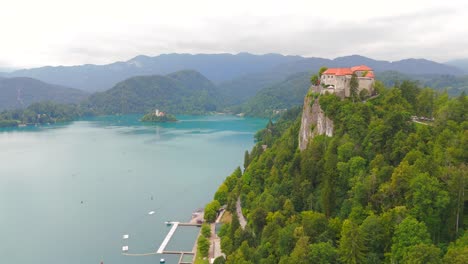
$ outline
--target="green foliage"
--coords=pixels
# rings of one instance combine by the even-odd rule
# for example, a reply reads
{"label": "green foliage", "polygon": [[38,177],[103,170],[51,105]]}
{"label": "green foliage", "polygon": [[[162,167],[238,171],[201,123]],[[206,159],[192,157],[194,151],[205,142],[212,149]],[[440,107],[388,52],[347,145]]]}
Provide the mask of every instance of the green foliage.
{"label": "green foliage", "polygon": [[148,112],[156,108],[161,109],[176,114],[190,113],[191,114],[199,114],[216,111],[221,101],[220,91],[207,79],[197,72],[188,70],[173,73],[165,76],[156,75],[148,76],[139,76],[128,79],[117,84],[111,89],[104,92],[92,94],[83,104],[99,113],[110,114],[142,113]]}
{"label": "green foliage", "polygon": [[278,116],[285,109],[289,109],[293,107],[303,105],[304,98],[308,91],[310,86],[308,73],[299,73],[293,75],[278,83],[260,90],[257,94],[246,101],[237,112],[244,112],[248,116],[256,116],[267,117]]}
{"label": "green foliage", "polygon": [[408,208],[410,208],[411,212],[418,220],[423,221],[431,228],[429,229],[438,234],[442,220],[441,218],[445,209],[449,202],[449,197],[447,191],[443,190],[442,184],[435,178],[430,176],[428,173],[422,173],[413,178],[409,183],[409,188],[407,195]]}
{"label": "green foliage", "polygon": [[318,76],[321,77],[322,75],[328,68],[324,66],[323,66],[319,69],[318,74]]}
{"label": "green foliage", "polygon": [[250,159],[248,150],[246,150],[244,154],[244,170],[247,169],[248,166],[250,162]]}
{"label": "green foliage", "polygon": [[349,220],[345,220],[343,224],[339,246],[338,253],[339,251],[340,258],[343,263],[350,263],[355,264],[364,262],[366,248],[364,241],[364,237],[362,233],[358,226]]}
{"label": "green foliage", "polygon": [[212,202],[208,203],[205,207],[204,215],[204,219],[208,222],[211,223],[215,222],[217,215],[217,213],[221,206],[219,201],[217,200],[213,200]]}
{"label": "green foliage", "polygon": [[201,233],[204,237],[208,238],[211,237],[211,228],[209,224],[204,223],[201,228]]}
{"label": "green foliage", "polygon": [[198,251],[201,255],[203,257],[207,257],[208,255],[209,250],[210,246],[210,241],[204,236],[199,236],[197,243],[197,247]]}
{"label": "green foliage", "polygon": [[[299,112],[289,111],[255,135],[256,144],[248,155],[248,163],[243,174],[239,169],[224,182],[228,188],[228,210],[233,212],[232,226],[221,236],[228,263],[439,263],[443,252],[447,252],[443,259],[448,263],[465,263],[466,247],[453,243],[447,249],[447,245],[461,235],[467,227],[466,192],[468,177],[466,168],[468,141],[466,109],[468,109],[467,95],[451,98],[447,94],[419,88],[412,83],[403,83],[395,88],[386,88],[376,82],[380,96],[364,101],[342,100],[334,95],[320,95],[319,100],[321,108],[334,123],[333,137],[315,136],[304,151],[299,151],[297,146],[300,121]],[[235,202],[239,196],[242,201],[242,208],[248,222],[244,231],[240,226],[235,211]],[[412,114],[422,116],[432,113],[435,121],[430,125],[415,124],[411,118]],[[267,150],[263,150],[262,145],[267,145]]]}
{"label": "green foliage", "polygon": [[229,190],[227,185],[223,183],[224,184],[221,184],[214,196],[214,200],[216,200],[222,205],[226,204],[228,200],[228,194]]}
{"label": "green foliage", "polygon": [[392,254],[392,260],[397,262],[397,263],[402,261],[404,256],[408,254],[412,247],[421,244],[430,244],[429,234],[426,227],[424,223],[419,222],[415,219],[411,217],[408,217],[401,222],[396,228],[395,233],[392,239],[392,246],[391,250]]}
{"label": "green foliage", "polygon": [[0,112],[0,127],[16,126],[19,124],[42,124],[64,122],[72,121],[81,117],[93,115],[93,112],[80,106],[74,105],[57,104],[52,102],[42,102],[38,103],[34,103],[25,109],[20,109]]}
{"label": "green foliage", "polygon": [[319,264],[323,264],[338,263],[338,253],[336,248],[329,242],[320,242],[315,244],[311,244],[309,247],[309,254],[307,259],[309,264],[310,263]]}
{"label": "green foliage", "polygon": [[443,259],[444,263],[451,264],[461,264],[468,263],[468,232],[465,232],[465,234],[454,242],[449,245],[447,252],[444,257]]}
{"label": "green foliage", "polygon": [[311,76],[310,81],[312,85],[317,85],[319,81],[319,76],[316,74],[315,74]]}
{"label": "green foliage", "polygon": [[424,244],[422,243],[417,245],[410,247],[407,253],[403,256],[402,263],[415,264],[441,264],[440,249],[435,246],[431,244]]}
{"label": "green foliage", "polygon": [[214,261],[213,264],[224,264],[226,263],[226,259],[222,256],[217,257]]}
{"label": "green foliage", "polygon": [[376,75],[377,79],[381,81],[384,85],[389,86],[397,86],[405,81],[417,82],[419,87],[425,87],[430,86],[436,91],[441,92],[445,91],[452,96],[458,96],[462,93],[468,91],[468,76],[466,75],[457,76],[451,75],[441,75],[437,74],[423,75],[414,75],[410,76],[394,71],[387,71],[381,72]]}

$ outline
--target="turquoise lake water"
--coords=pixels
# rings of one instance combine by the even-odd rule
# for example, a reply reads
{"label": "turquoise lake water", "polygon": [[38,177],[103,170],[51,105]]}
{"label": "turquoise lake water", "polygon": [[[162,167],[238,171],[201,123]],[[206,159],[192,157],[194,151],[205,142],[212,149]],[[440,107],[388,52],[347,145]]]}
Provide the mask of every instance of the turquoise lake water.
{"label": "turquoise lake water", "polygon": [[[122,245],[129,245],[129,253],[144,253],[156,251],[170,228],[163,223],[168,220],[189,221],[193,211],[209,202],[220,183],[238,166],[242,165],[244,151],[253,147],[253,134],[264,126],[268,120],[227,116],[178,116],[181,122],[155,125],[144,124],[138,121],[138,115],[99,117],[60,125],[0,130],[0,247],[0,263],[28,264],[33,263],[90,263],[159,263],[160,255],[143,257],[128,257],[121,254]],[[169,245],[170,249],[190,249],[197,231],[191,228],[177,231]],[[178,256],[164,256],[169,264],[178,261]],[[129,234],[129,240],[122,240],[122,234]],[[156,211],[152,216],[149,211]]]}

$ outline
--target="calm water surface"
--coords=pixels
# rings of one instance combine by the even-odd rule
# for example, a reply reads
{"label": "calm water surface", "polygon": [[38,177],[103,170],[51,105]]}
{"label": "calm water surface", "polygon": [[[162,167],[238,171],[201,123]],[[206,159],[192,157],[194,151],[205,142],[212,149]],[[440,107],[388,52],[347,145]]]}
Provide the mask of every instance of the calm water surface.
{"label": "calm water surface", "polygon": [[[242,164],[244,150],[252,148],[254,132],[265,126],[267,120],[218,116],[179,116],[180,122],[156,125],[146,125],[138,121],[139,116],[107,116],[55,126],[32,127],[0,131],[0,263],[30,264],[35,263],[158,263],[161,256],[131,257],[121,255],[121,247],[128,244],[131,253],[155,252],[170,228],[163,222],[169,220],[189,221],[192,212],[210,201],[219,184],[238,166]],[[179,231],[169,245],[171,249],[192,247],[196,232],[192,229]],[[165,256],[169,263],[174,263],[179,257]],[[127,241],[122,240],[122,234],[129,234],[131,238]],[[152,216],[149,211],[157,211]]]}

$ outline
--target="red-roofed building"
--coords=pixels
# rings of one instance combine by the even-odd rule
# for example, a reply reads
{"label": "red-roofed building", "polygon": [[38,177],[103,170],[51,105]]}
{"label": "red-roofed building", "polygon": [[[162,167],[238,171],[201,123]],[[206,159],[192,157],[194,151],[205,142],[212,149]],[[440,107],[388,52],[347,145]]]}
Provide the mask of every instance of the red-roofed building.
{"label": "red-roofed building", "polygon": [[322,93],[334,93],[341,97],[350,97],[350,81],[354,73],[358,80],[359,85],[358,88],[358,92],[361,92],[363,90],[367,90],[371,95],[373,92],[374,78],[374,74],[373,69],[365,65],[361,65],[348,68],[330,68],[325,71],[322,75],[320,81],[322,88]]}

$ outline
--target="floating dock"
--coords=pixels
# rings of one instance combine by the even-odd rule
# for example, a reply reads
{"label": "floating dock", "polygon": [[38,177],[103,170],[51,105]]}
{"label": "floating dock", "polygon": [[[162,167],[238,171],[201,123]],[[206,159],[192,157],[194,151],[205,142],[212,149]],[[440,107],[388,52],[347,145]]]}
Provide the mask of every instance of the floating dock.
{"label": "floating dock", "polygon": [[[128,245],[125,251],[123,247],[123,255],[130,256],[146,256],[160,254],[179,254],[180,256],[178,263],[181,264],[188,264],[193,262],[195,257],[196,244],[196,240],[193,251],[176,251],[170,250],[166,251],[165,249],[167,245],[176,231],[179,226],[197,226],[199,227],[203,224],[191,222],[190,223],[178,222],[174,222],[170,221],[165,224],[172,225],[172,226],[165,238],[156,252],[153,252],[137,254],[128,253]],[[127,233],[123,237],[124,240],[129,238]],[[192,260],[187,260],[186,257],[187,257]]]}
{"label": "floating dock", "polygon": [[180,223],[178,222],[170,222],[172,225],[172,227],[165,238],[157,251],[158,254],[163,254],[165,248],[174,234],[177,228]]}

